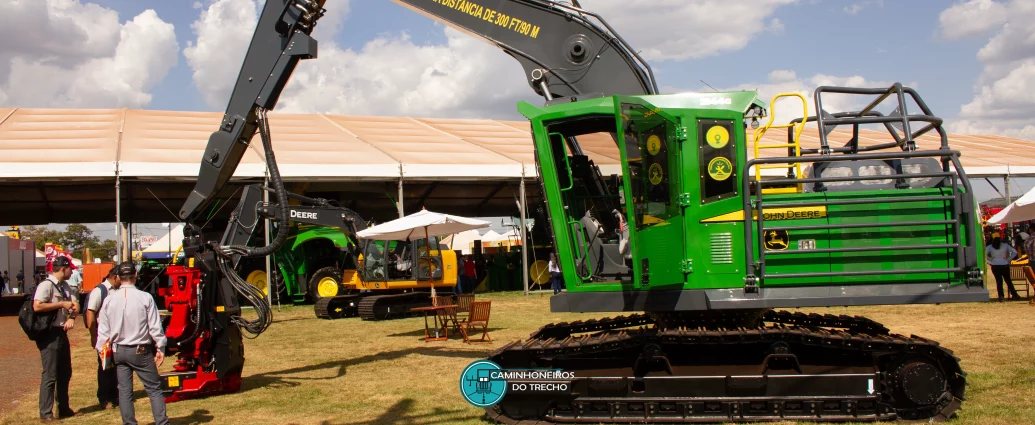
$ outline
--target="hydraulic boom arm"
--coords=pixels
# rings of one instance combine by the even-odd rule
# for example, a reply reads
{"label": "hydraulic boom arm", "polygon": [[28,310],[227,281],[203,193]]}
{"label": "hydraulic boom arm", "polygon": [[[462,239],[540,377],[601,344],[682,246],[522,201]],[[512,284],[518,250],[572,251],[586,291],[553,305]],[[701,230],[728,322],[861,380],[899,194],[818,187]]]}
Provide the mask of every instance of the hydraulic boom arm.
{"label": "hydraulic boom arm", "polygon": [[317,54],[317,42],[310,35],[318,19],[322,16],[324,0],[268,0],[261,14],[253,37],[219,129],[211,135],[202,160],[195,189],[190,193],[179,214],[181,219],[191,222],[195,215],[211,202],[211,196],[220,191],[233,174],[260,125],[259,121],[263,112],[274,108],[285,85],[299,60],[315,58]]}

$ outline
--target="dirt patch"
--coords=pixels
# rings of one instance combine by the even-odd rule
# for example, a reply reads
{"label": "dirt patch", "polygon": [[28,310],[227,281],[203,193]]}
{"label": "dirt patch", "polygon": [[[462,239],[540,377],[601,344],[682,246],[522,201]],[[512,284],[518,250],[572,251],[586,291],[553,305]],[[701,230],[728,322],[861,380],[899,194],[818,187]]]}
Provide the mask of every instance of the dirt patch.
{"label": "dirt patch", "polygon": [[0,400],[0,419],[4,418],[20,404],[24,404],[28,399],[27,395],[38,392],[41,373],[41,365],[38,351],[34,343],[26,337],[17,322],[17,312],[24,298],[20,296],[3,296],[0,300],[0,341],[4,341],[0,347],[0,386],[3,390],[3,396]]}

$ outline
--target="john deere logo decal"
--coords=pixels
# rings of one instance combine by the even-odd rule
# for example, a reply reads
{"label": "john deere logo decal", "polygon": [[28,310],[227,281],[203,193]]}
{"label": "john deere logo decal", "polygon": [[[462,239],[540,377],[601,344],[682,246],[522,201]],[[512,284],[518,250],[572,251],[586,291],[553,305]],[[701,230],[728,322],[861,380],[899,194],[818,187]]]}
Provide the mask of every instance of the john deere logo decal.
{"label": "john deere logo decal", "polygon": [[649,168],[648,172],[648,176],[649,180],[652,185],[657,185],[661,183],[663,179],[663,170],[660,164],[654,162]]}
{"label": "john deere logo decal", "polygon": [[706,133],[706,141],[712,148],[719,149],[725,146],[729,140],[729,132],[724,126],[714,125]]}
{"label": "john deere logo decal", "polygon": [[708,167],[708,173],[714,180],[723,181],[729,178],[732,173],[732,164],[726,157],[716,157],[709,162]]}
{"label": "john deere logo decal", "polygon": [[496,405],[504,396],[507,390],[507,381],[501,377],[501,367],[490,360],[480,360],[472,363],[463,371],[460,381],[461,393],[465,400],[476,407],[485,408]]}
{"label": "john deere logo decal", "polygon": [[787,230],[769,230],[765,232],[764,245],[767,250],[787,250],[789,243],[789,236]]}
{"label": "john deere logo decal", "polygon": [[651,135],[647,141],[647,146],[648,152],[652,155],[657,155],[660,151],[661,147],[661,143],[660,138],[656,135]]}

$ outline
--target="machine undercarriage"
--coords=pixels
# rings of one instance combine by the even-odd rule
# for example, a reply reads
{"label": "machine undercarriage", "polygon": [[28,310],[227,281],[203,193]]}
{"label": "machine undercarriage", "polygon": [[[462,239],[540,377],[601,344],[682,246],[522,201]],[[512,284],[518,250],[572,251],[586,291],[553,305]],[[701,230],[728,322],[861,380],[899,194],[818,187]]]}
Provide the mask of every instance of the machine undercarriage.
{"label": "machine undercarriage", "polygon": [[667,423],[796,420],[819,421],[865,421],[930,418],[937,421],[951,417],[963,401],[965,376],[952,352],[925,338],[892,334],[887,328],[867,318],[760,310],[644,314],[543,326],[526,341],[507,344],[486,357],[506,369],[549,369],[575,373],[575,379],[560,381],[507,381],[513,383],[566,384],[566,391],[508,393],[501,403],[486,410],[489,417],[501,423]]}

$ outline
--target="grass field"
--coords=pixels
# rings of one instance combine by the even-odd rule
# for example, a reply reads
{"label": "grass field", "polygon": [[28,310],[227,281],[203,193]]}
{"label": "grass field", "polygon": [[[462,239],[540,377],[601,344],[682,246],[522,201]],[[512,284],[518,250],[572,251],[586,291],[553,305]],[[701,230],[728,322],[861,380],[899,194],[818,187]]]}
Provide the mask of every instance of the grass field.
{"label": "grass field", "polygon": [[[167,411],[175,423],[257,424],[484,424],[481,411],[467,404],[459,394],[458,380],[463,367],[507,342],[524,338],[543,324],[598,316],[549,313],[549,296],[509,293],[478,296],[493,301],[491,328],[494,344],[464,344],[458,337],[445,342],[423,342],[423,318],[367,323],[355,318],[332,321],[315,319],[311,306],[285,307],[275,313],[275,323],[259,339],[245,341],[246,360],[243,387],[239,393],[170,404]],[[979,304],[807,309],[821,313],[863,315],[887,325],[894,333],[914,334],[939,341],[961,358],[963,367],[969,374],[965,403],[956,424],[1035,424],[1035,308],[1021,302]],[[72,338],[74,375],[71,385],[73,407],[86,413],[63,422],[70,424],[119,424],[118,410],[97,411],[95,405],[95,361],[84,331],[77,329]],[[0,424],[37,423],[35,394],[30,394]],[[151,422],[150,407],[138,381],[137,418],[143,424]]]}

